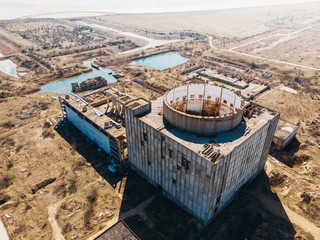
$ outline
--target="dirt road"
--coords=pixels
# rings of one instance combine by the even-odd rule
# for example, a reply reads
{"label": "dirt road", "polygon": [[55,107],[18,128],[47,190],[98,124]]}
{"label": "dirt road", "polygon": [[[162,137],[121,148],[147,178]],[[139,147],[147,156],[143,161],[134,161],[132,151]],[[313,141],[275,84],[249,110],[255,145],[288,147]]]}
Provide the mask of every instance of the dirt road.
{"label": "dirt road", "polygon": [[240,55],[249,57],[258,59],[263,60],[280,64],[283,64],[296,67],[308,69],[318,71],[320,71],[320,69],[318,68],[311,67],[303,65],[291,63],[279,60],[271,59],[257,56],[250,54],[249,54],[238,52],[231,50],[222,49],[220,50],[224,51]]}
{"label": "dirt road", "polygon": [[[320,240],[320,228],[319,228],[307,219],[297,213],[293,211],[280,199],[282,207],[290,220],[290,222],[300,227],[311,234],[315,240]],[[298,181],[307,182],[303,177],[299,177],[293,170],[288,168],[280,162],[273,158],[270,158],[266,163],[266,167],[268,175],[272,169],[277,169],[290,177],[298,179]],[[278,206],[277,202],[269,198],[266,198],[260,188],[260,192],[259,190],[251,193],[260,200],[267,209],[275,215],[282,217],[278,214],[282,211],[277,208]]]}
{"label": "dirt road", "polygon": [[[279,60],[262,57],[250,54],[234,51],[235,49],[255,43],[260,41],[263,40],[277,36],[286,36],[288,37],[296,34],[311,28],[318,26],[319,25],[313,25],[315,26],[311,26],[303,28],[291,33],[285,34],[281,33],[272,35],[244,44],[228,49],[219,49],[219,50],[231,53],[248,57],[276,63],[278,64],[282,64],[291,66],[296,67],[308,69],[318,71],[320,71],[320,69],[318,68],[308,66],[292,63]],[[214,49],[218,49],[212,45],[212,37],[208,36],[208,42],[211,48]]]}
{"label": "dirt road", "polygon": [[52,235],[53,233],[53,239],[60,240],[65,240],[61,232],[61,229],[58,224],[55,218],[56,212],[58,207],[60,206],[61,202],[61,201],[49,206],[48,208],[48,212],[49,216],[48,219],[51,225],[53,230]]}

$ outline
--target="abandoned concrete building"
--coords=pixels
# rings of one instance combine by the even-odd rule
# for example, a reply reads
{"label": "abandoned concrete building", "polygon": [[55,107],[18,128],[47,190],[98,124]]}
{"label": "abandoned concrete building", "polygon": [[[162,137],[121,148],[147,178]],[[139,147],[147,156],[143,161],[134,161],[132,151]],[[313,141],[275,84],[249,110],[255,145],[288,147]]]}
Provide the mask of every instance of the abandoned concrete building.
{"label": "abandoned concrete building", "polygon": [[[111,137],[118,147],[114,151],[118,153],[128,151],[128,163],[131,168],[161,190],[163,194],[194,216],[206,225],[229,204],[240,187],[253,179],[264,167],[279,117],[279,113],[261,106],[246,101],[230,89],[220,86],[209,84],[191,84],[181,86],[169,91],[163,96],[150,102],[143,99],[128,98],[120,93],[113,93],[109,90],[106,94],[108,99],[107,105],[100,106],[100,113],[109,106],[111,100],[125,120],[125,134],[122,125],[119,129],[113,128],[105,129],[106,116],[102,113],[100,117],[95,113],[83,113],[80,99],[76,100],[80,107],[74,107],[71,101],[66,99],[61,100],[67,118],[79,128],[85,128],[89,124],[98,131],[90,131],[82,130],[84,134],[94,135],[102,132],[101,139],[96,140],[97,137],[88,137],[99,142],[103,141],[108,142],[105,138]],[[78,127],[79,122],[78,118],[89,123]],[[116,100],[116,94],[120,100],[125,98],[125,101]],[[128,146],[125,151],[122,146]],[[117,130],[122,134],[116,134]],[[110,147],[105,150],[109,152]]]}
{"label": "abandoned concrete building", "polygon": [[274,148],[277,150],[282,150],[288,146],[295,138],[299,127],[296,125],[287,121],[281,119],[280,118],[273,138]]}
{"label": "abandoned concrete building", "polygon": [[108,84],[107,80],[102,77],[93,77],[95,78],[87,79],[87,80],[80,83],[80,86],[78,82],[72,83],[71,84],[73,93],[74,92],[81,92],[89,90],[97,89],[101,87],[105,86]]}
{"label": "abandoned concrete building", "polygon": [[108,111],[113,111],[116,109],[112,106],[108,106],[102,114],[101,109],[95,108],[88,104],[86,101],[74,94],[71,93],[64,98],[60,98],[60,103],[62,108],[62,112],[64,116],[70,122],[92,141],[98,145],[101,149],[107,153],[114,159],[122,163],[127,155],[126,140],[125,128],[108,117],[104,114]]}
{"label": "abandoned concrete building", "polygon": [[227,73],[223,73],[219,71],[203,67],[200,68],[198,67],[184,73],[184,75],[189,79],[185,82],[193,83],[200,82],[205,83],[209,82],[214,83],[225,85],[234,90],[239,92],[242,97],[247,100],[254,100],[256,97],[269,89],[268,85],[257,84],[241,78],[236,78],[232,74],[230,77]]}

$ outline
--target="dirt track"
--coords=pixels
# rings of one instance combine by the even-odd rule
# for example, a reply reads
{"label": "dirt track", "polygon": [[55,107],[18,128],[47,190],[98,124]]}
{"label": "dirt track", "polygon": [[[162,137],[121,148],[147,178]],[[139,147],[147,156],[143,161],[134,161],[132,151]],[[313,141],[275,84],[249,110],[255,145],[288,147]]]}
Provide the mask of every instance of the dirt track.
{"label": "dirt track", "polygon": [[65,240],[65,239],[61,233],[61,229],[58,224],[55,218],[56,213],[58,208],[62,202],[63,201],[60,201],[52,205],[48,206],[48,212],[49,216],[48,219],[50,223],[53,230],[53,238],[57,240]]}
{"label": "dirt track", "polygon": [[[293,211],[288,207],[284,201],[281,201],[281,206],[285,211],[288,217],[293,224],[297,225],[303,229],[307,232],[309,232],[313,236],[315,240],[319,240],[320,238],[320,228],[319,228],[307,219],[299,214]],[[278,206],[275,201],[270,198],[266,198],[261,191],[261,189],[259,189],[260,191],[251,192],[251,194],[259,199],[267,209],[275,215],[281,217],[283,217],[278,213],[282,211],[277,208],[277,206]],[[271,171],[271,169],[280,169],[281,173],[287,174],[289,176],[294,178],[298,178],[296,174],[291,172],[285,165],[281,163],[276,160],[270,160],[274,158],[270,157],[266,164],[265,169],[267,169],[267,174],[269,175]],[[307,181],[302,178],[300,176],[298,181]]]}

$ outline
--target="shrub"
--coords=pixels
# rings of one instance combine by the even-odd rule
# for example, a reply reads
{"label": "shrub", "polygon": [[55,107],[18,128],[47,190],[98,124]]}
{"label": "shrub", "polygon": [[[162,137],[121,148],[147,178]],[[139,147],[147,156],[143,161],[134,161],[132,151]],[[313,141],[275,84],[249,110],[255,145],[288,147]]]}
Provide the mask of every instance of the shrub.
{"label": "shrub", "polygon": [[305,193],[301,194],[301,197],[305,203],[310,203],[311,201],[311,197],[308,193],[304,192]]}
{"label": "shrub", "polygon": [[20,143],[16,148],[16,152],[19,152],[23,147],[22,143],[21,145]]}
{"label": "shrub", "polygon": [[27,203],[24,210],[25,212],[31,209],[33,207]]}
{"label": "shrub", "polygon": [[48,109],[48,108],[50,104],[49,102],[45,102],[43,101],[39,103],[39,106],[40,110],[44,110]]}
{"label": "shrub", "polygon": [[13,146],[15,145],[15,142],[12,138],[8,137],[6,138],[2,141],[2,145]]}
{"label": "shrub", "polygon": [[8,195],[2,192],[0,192],[0,207],[2,205],[11,199],[12,198]]}
{"label": "shrub", "polygon": [[84,224],[87,229],[90,229],[91,227],[90,222],[93,216],[94,210],[92,205],[89,205],[86,211],[85,210],[84,219]]}
{"label": "shrub", "polygon": [[50,128],[50,126],[51,126],[49,122],[45,121],[43,127],[44,128]]}
{"label": "shrub", "polygon": [[77,185],[76,187],[77,179],[75,178],[73,178],[69,180],[69,184],[68,189],[69,193],[71,193],[71,194],[76,192],[77,190]]}
{"label": "shrub", "polygon": [[92,204],[91,205],[95,203],[97,199],[97,195],[98,197],[97,192],[95,189],[92,189],[90,193],[87,197],[88,202]]}
{"label": "shrub", "polygon": [[13,164],[10,160],[7,164],[7,170],[11,169],[13,166]]}
{"label": "shrub", "polygon": [[63,233],[66,233],[70,231],[72,227],[70,223],[69,222],[65,224],[63,228]]}
{"label": "shrub", "polygon": [[80,158],[74,163],[73,168],[74,171],[81,169],[82,166],[85,166],[86,162],[86,160],[82,158]]}
{"label": "shrub", "polygon": [[47,137],[54,138],[55,137],[54,133],[51,133],[50,130],[46,129],[44,129],[42,133],[42,137],[45,138],[49,138]]}
{"label": "shrub", "polygon": [[62,196],[64,198],[66,195],[67,194],[66,185],[67,184],[63,183],[58,185],[54,188],[53,193],[59,196]]}
{"label": "shrub", "polygon": [[3,174],[5,175],[0,176],[0,189],[5,189],[9,187],[12,183],[13,177],[7,174]]}
{"label": "shrub", "polygon": [[1,127],[9,129],[13,128],[15,126],[14,123],[13,123],[9,120],[5,122],[0,124]]}

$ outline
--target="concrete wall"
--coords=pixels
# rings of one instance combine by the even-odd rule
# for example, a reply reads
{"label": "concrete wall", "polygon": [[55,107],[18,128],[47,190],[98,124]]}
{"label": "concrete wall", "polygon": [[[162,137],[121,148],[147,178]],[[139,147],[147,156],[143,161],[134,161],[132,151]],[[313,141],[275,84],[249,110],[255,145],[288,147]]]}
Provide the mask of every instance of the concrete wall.
{"label": "concrete wall", "polygon": [[[182,207],[197,218],[206,225],[225,207],[232,201],[234,194],[242,185],[251,180],[262,170],[265,163],[274,132],[276,128],[278,118],[277,116],[263,126],[239,145],[228,155],[224,157],[214,164],[201,156],[153,128],[136,118],[130,109],[125,108],[126,125],[128,148],[128,158],[132,168],[153,184],[162,188],[164,195]],[[187,168],[183,162],[188,162],[189,167]]]}
{"label": "concrete wall", "polygon": [[[188,102],[187,111],[201,112],[203,100],[201,99],[208,99],[209,96],[212,101],[214,101],[217,99],[220,101],[220,96],[222,104],[226,100],[226,105],[231,106],[231,105],[235,108],[241,109],[241,98],[233,92],[225,88],[219,86],[202,84],[191,84],[189,85],[184,85],[173,89],[168,92],[165,97],[169,105],[175,104],[180,101],[185,97]],[[200,95],[202,96],[200,99]]]}
{"label": "concrete wall", "polygon": [[[167,92],[164,97],[163,106],[163,115],[172,125],[179,128],[192,133],[210,136],[216,133],[226,131],[232,129],[238,125],[241,121],[243,113],[241,98],[233,92],[223,87],[213,85],[197,84],[191,84],[189,85],[180,86]],[[204,103],[210,101],[213,108],[210,111],[216,112],[214,105],[216,101],[219,103],[218,110],[219,116],[214,115],[206,116],[197,116],[185,113],[186,111],[190,111],[199,113],[202,112]],[[174,105],[178,105],[184,108],[178,110],[173,107]]]}
{"label": "concrete wall", "polygon": [[110,149],[109,138],[97,129],[84,119],[82,118],[81,114],[78,114],[69,107],[65,106],[66,107],[67,117],[70,122],[84,134],[90,139],[94,142],[102,149],[107,153],[110,154]]}
{"label": "concrete wall", "polygon": [[278,150],[283,150],[295,137],[297,133],[298,129],[298,127],[290,136],[285,139],[280,138],[276,136],[273,137],[273,141],[275,144],[275,149]]}
{"label": "concrete wall", "polygon": [[[214,173],[212,189],[210,189],[210,194],[209,215],[211,218],[208,222],[225,208],[232,200],[235,193],[246,183],[251,181],[263,170],[267,157],[274,133],[275,132],[278,120],[278,115],[263,126],[256,132],[235,148],[230,154],[226,156],[217,163],[214,168]],[[220,202],[216,201],[220,195]]]}
{"label": "concrete wall", "polygon": [[238,111],[240,112],[233,113],[227,116],[210,117],[204,116],[205,117],[200,116],[196,116],[184,113],[177,110],[169,106],[164,102],[163,107],[163,115],[172,125],[176,127],[192,133],[204,135],[208,135],[209,136],[219,132],[227,131],[236,127],[241,121],[243,114],[243,110]]}
{"label": "concrete wall", "polygon": [[[156,186],[160,186],[163,190],[164,195],[186,209],[200,220],[204,222],[208,217],[208,212],[205,207],[208,200],[208,195],[211,179],[211,171],[213,164],[180,144],[176,142],[144,123],[134,116],[130,110],[126,108],[125,114],[126,118],[126,124],[128,148],[128,158],[132,168]],[[182,158],[190,162],[189,169],[182,165]]]}

